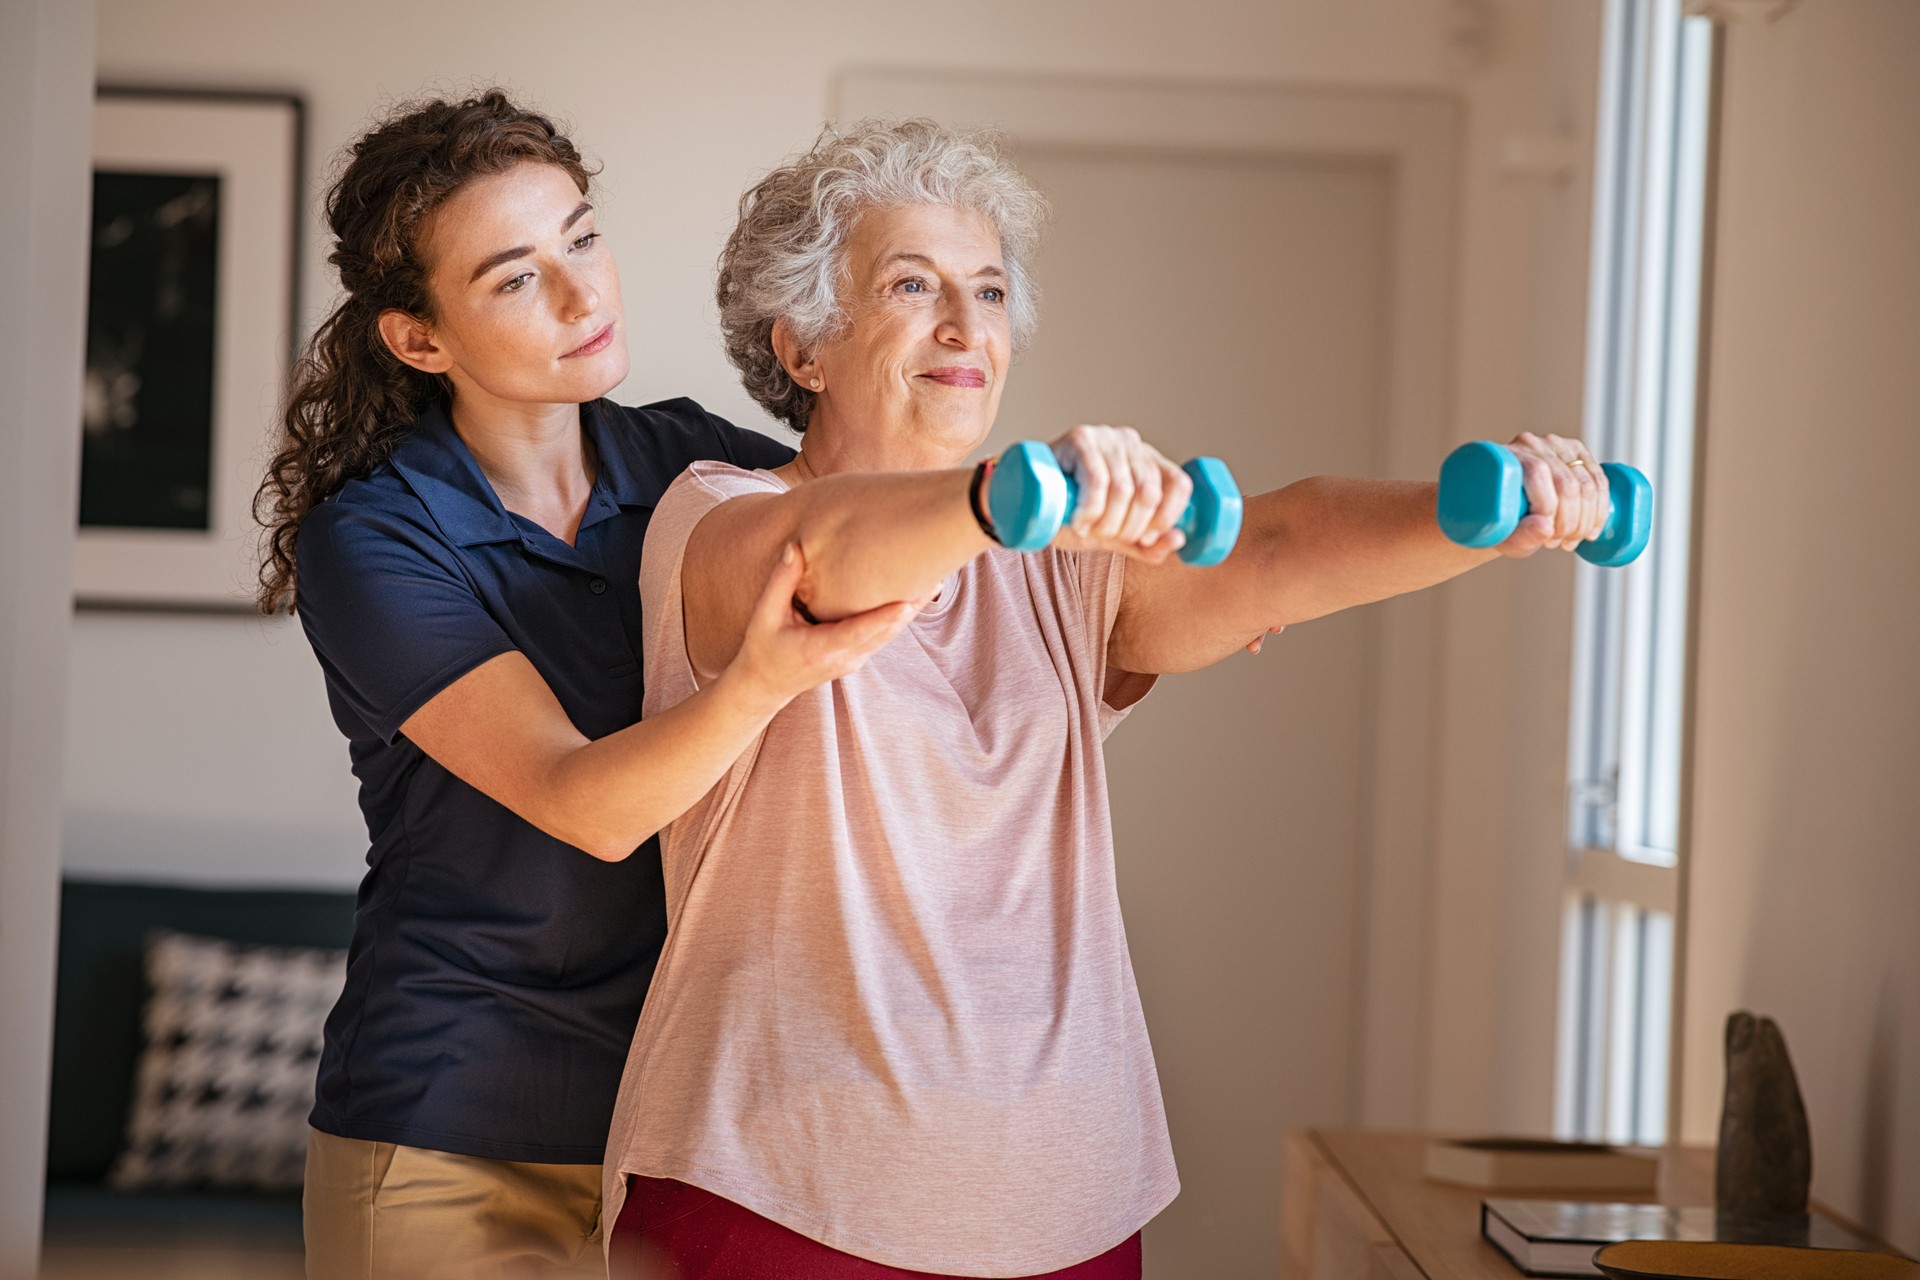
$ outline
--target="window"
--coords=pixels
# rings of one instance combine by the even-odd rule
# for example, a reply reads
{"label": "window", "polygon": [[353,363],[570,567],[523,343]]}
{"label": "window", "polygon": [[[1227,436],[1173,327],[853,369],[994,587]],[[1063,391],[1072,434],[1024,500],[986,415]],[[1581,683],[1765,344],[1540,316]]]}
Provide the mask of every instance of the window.
{"label": "window", "polygon": [[1607,0],[1597,143],[1585,431],[1598,456],[1630,462],[1648,474],[1655,491],[1655,523],[1648,551],[1625,570],[1580,569],[1570,752],[1568,893],[1564,922],[1556,1128],[1565,1136],[1654,1143],[1665,1141],[1681,787],[1694,421],[1713,32],[1708,20],[1683,16],[1682,0]]}

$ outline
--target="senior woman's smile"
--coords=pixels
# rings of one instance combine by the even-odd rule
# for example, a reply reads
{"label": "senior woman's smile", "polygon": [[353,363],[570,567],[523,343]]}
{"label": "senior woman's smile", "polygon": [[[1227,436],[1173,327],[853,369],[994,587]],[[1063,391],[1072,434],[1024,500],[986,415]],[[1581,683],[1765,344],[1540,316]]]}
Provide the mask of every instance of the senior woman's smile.
{"label": "senior woman's smile", "polygon": [[987,384],[987,377],[983,370],[970,366],[943,366],[922,373],[916,376],[947,386],[970,388],[984,388]]}

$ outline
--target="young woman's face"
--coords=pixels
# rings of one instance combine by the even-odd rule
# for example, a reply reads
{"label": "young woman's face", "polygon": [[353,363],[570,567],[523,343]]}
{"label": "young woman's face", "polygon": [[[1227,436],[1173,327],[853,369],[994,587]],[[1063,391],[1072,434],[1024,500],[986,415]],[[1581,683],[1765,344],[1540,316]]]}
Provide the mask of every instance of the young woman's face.
{"label": "young woman's face", "polygon": [[551,164],[529,162],[467,183],[437,209],[426,229],[422,255],[430,265],[429,286],[435,310],[425,336],[462,398],[525,404],[583,403],[606,394],[627,375],[628,361],[617,267],[596,226],[596,214],[565,171]]}

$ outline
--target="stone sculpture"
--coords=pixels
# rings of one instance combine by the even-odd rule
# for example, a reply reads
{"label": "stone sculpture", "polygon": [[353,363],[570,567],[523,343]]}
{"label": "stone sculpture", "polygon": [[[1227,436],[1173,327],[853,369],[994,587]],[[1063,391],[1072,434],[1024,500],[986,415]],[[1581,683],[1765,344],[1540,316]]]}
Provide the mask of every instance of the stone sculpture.
{"label": "stone sculpture", "polygon": [[1725,1029],[1726,1077],[1716,1168],[1716,1198],[1721,1238],[1770,1243],[1804,1243],[1811,1173],[1811,1146],[1807,1117],[1784,1039],[1774,1020],[1742,1010],[1730,1014]]}

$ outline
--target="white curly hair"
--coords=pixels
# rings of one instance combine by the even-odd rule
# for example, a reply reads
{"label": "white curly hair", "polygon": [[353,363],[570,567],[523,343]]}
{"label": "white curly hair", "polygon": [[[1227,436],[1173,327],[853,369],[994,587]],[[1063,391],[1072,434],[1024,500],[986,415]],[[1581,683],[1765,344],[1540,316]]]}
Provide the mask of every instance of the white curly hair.
{"label": "white curly hair", "polygon": [[864,120],[843,130],[826,127],[809,150],[769,173],[740,197],[738,222],[720,257],[717,296],[725,349],[753,400],[797,432],[805,430],[816,397],[791,379],[773,351],[772,331],[783,318],[801,349],[811,351],[838,331],[845,318],[839,296],[847,242],[861,215],[869,209],[926,204],[972,209],[986,216],[997,229],[1008,278],[1006,296],[1015,354],[1026,348],[1037,324],[1037,292],[1029,268],[1050,210],[1044,196],[1007,160],[1004,138],[992,132],[958,132],[928,119]]}

